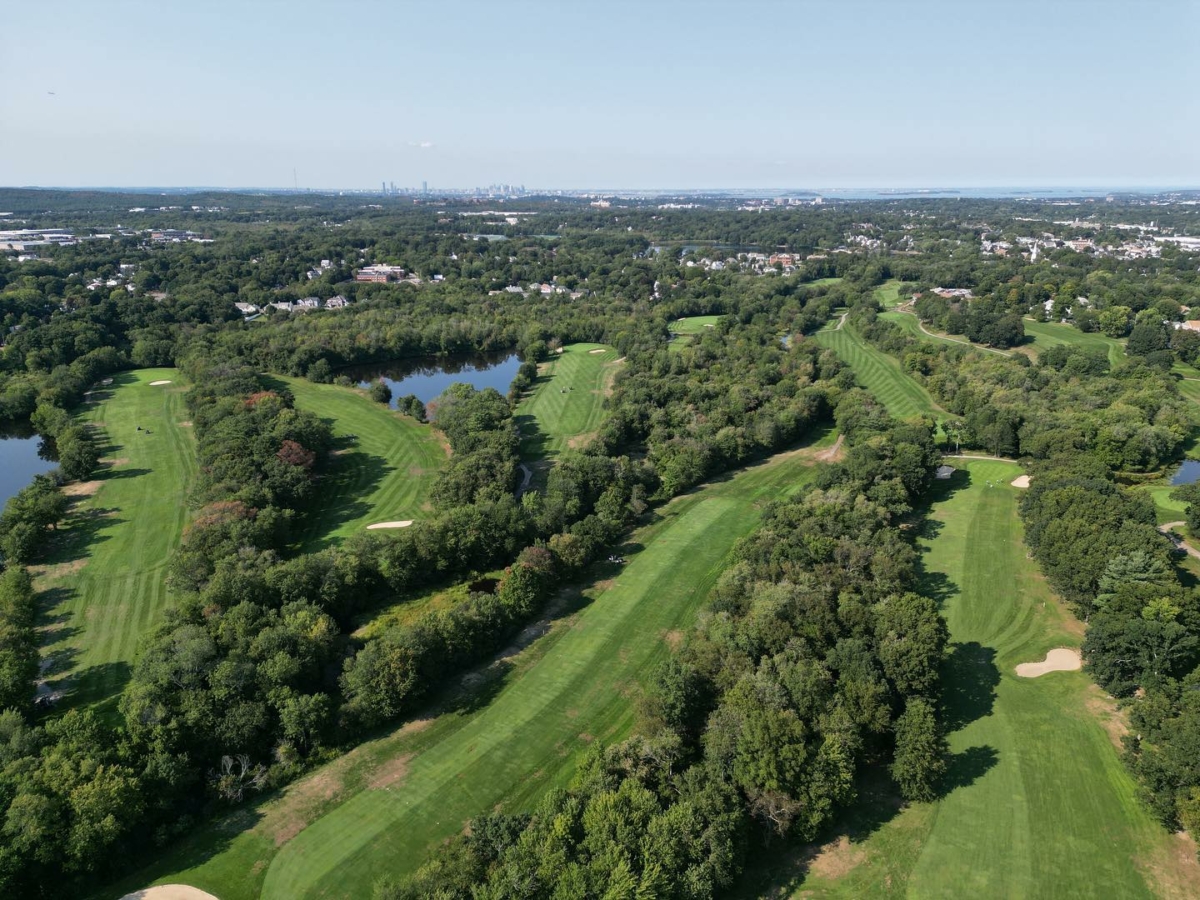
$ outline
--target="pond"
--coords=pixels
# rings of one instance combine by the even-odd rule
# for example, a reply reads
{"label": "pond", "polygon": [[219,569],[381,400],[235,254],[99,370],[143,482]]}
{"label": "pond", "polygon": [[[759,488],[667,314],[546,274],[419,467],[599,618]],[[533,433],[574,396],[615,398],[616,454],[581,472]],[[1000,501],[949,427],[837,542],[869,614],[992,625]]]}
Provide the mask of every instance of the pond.
{"label": "pond", "polygon": [[13,496],[31,483],[35,475],[50,471],[57,465],[50,448],[28,424],[18,424],[0,426],[0,509]]}
{"label": "pond", "polygon": [[441,357],[418,357],[365,366],[350,367],[340,372],[359,382],[359,387],[365,387],[382,378],[392,390],[393,398],[391,405],[395,408],[398,398],[411,394],[427,404],[438,396],[453,383],[461,382],[470,384],[478,390],[492,387],[502,394],[506,394],[520,366],[520,361],[515,353],[501,352]]}
{"label": "pond", "polygon": [[1174,486],[1194,483],[1200,479],[1200,460],[1195,460],[1187,459],[1182,462],[1178,468],[1173,474],[1170,480],[1170,485]]}

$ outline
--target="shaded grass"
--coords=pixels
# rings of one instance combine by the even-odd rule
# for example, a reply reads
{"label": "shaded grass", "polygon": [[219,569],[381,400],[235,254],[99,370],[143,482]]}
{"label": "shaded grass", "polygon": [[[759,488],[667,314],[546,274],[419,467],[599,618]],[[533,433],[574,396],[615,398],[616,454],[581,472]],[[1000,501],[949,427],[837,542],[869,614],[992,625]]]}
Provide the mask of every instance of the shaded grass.
{"label": "shaded grass", "polygon": [[[97,390],[74,415],[91,426],[106,461],[95,475],[94,493],[81,495],[64,527],[54,536],[41,563],[32,569],[39,594],[44,655],[52,656],[51,687],[64,692],[64,706],[91,706],[107,717],[114,715],[117,696],[129,677],[140,638],[157,623],[168,598],[166,579],[168,562],[178,546],[188,514],[186,498],[198,468],[191,428],[181,424],[186,416],[180,372],[161,367],[117,374],[111,385]],[[150,381],[171,380],[172,385],[150,386]]]}
{"label": "shaded grass", "polygon": [[952,643],[944,674],[944,706],[951,725],[948,793],[935,804],[916,804],[857,838],[860,861],[848,871],[827,877],[805,872],[804,857],[776,869],[775,885],[789,895],[808,897],[1038,897],[1055,898],[1185,896],[1189,870],[1177,854],[1176,840],[1153,822],[1136,798],[1133,784],[1094,709],[1104,701],[1084,672],[1059,672],[1036,679],[1017,679],[1013,670],[1017,663],[1041,659],[1049,648],[1079,645],[1082,628],[1056,601],[1025,551],[1016,505],[1018,491],[1008,484],[1021,470],[1012,463],[959,460],[960,472],[935,488],[931,518],[918,542],[925,571],[924,591],[942,599]]}
{"label": "shaded grass", "polygon": [[297,407],[315,414],[332,425],[336,448],[321,476],[318,494],[320,507],[307,517],[306,526],[297,539],[305,553],[321,549],[376,522],[418,519],[428,514],[428,497],[437,473],[445,463],[446,456],[435,430],[372,400],[362,391],[335,385],[317,384],[298,378],[283,378],[294,395]]}
{"label": "shaded grass", "polygon": [[[263,897],[366,897],[382,872],[410,872],[444,839],[458,832],[469,818],[492,809],[528,810],[548,789],[569,780],[579,755],[591,742],[620,740],[634,723],[633,703],[642,683],[668,653],[670,632],[689,626],[736,540],[752,530],[765,502],[799,489],[815,474],[811,449],[782,455],[698,489],[667,504],[621,548],[628,565],[596,564],[587,583],[563,592],[559,617],[526,630],[532,644],[490,667],[484,680],[472,675],[463,681],[474,686],[448,701],[450,709],[422,727],[406,726],[359,748],[246,813],[238,822],[209,826],[124,887],[132,888],[154,881],[192,883],[227,900]],[[369,786],[400,760],[404,773],[382,789]],[[817,446],[833,443],[828,433]]]}

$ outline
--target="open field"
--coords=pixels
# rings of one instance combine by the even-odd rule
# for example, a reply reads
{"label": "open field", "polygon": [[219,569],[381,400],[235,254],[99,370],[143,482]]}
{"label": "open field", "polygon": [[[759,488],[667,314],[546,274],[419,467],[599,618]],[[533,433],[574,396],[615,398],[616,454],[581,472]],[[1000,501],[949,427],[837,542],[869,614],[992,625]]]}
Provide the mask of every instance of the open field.
{"label": "open field", "polygon": [[311,516],[299,542],[306,552],[314,551],[361,530],[371,523],[420,519],[428,513],[426,502],[436,474],[447,457],[434,430],[371,400],[364,392],[335,385],[317,384],[298,378],[284,378],[299,407],[331,422],[338,448],[324,473],[320,487],[320,510]]}
{"label": "open field", "polygon": [[936,417],[942,412],[924,387],[904,371],[899,362],[889,355],[872,346],[857,334],[847,323],[839,329],[827,329],[817,332],[813,337],[824,346],[834,350],[843,361],[852,368],[862,385],[881,401],[892,415],[902,418],[924,415]]}
{"label": "open field", "polygon": [[551,787],[569,780],[578,753],[594,740],[611,741],[625,737],[633,723],[634,699],[641,683],[693,619],[735,541],[753,529],[763,503],[799,488],[815,473],[814,450],[833,444],[828,434],[814,447],[782,455],[682,496],[660,509],[653,522],[635,532],[624,549],[628,565],[599,564],[585,587],[564,591],[556,618],[525,630],[529,645],[489,668],[490,677],[469,676],[462,682],[471,686],[444,704],[448,711],[407,725],[357,749],[285,790],[281,795],[206,828],[138,878],[108,892],[113,896],[153,881],[193,883],[225,900],[315,897],[368,897],[381,871],[412,871],[440,841],[459,831],[470,817],[493,808],[528,809]]}
{"label": "open field", "polygon": [[[68,487],[77,503],[67,523],[52,540],[42,563],[31,568],[40,597],[44,656],[52,659],[48,686],[64,693],[64,706],[96,706],[109,713],[129,675],[140,637],[154,625],[167,602],[166,567],[180,540],[187,515],[186,497],[197,469],[193,437],[185,422],[182,378],[175,369],[149,369],[117,374],[111,384],[94,392],[76,415],[94,428],[105,461],[91,483]],[[156,381],[172,383],[151,386]]]}
{"label": "open field", "polygon": [[1020,491],[1008,485],[1021,469],[1011,462],[955,460],[961,472],[935,489],[931,518],[919,540],[926,572],[924,590],[942,600],[951,635],[944,702],[950,722],[951,759],[944,798],[934,804],[914,804],[884,821],[876,817],[886,796],[874,798],[874,810],[863,809],[849,840],[812,858],[793,858],[800,875],[776,879],[797,897],[1052,898],[1192,896],[1200,874],[1191,845],[1163,831],[1139,803],[1114,743],[1123,728],[1111,702],[1080,672],[1053,672],[1033,680],[1016,677],[1017,664],[1041,661],[1053,647],[1078,647],[1083,629],[1058,603],[1027,556],[1015,504]]}
{"label": "open field", "polygon": [[[1107,353],[1109,361],[1114,365],[1125,359],[1125,350],[1122,342],[1100,333],[1085,333],[1072,326],[1060,323],[1040,323],[1026,317],[1023,322],[1026,334],[1032,339],[1032,349],[1036,351],[1060,344],[1069,344],[1082,347],[1103,349]],[[1029,348],[1029,343],[1024,347]]]}
{"label": "open field", "polygon": [[552,460],[564,450],[584,443],[597,431],[604,420],[604,401],[620,365],[614,348],[598,344],[572,344],[540,367],[538,379],[530,393],[523,398],[517,408],[515,419],[522,429],[521,457],[525,460]]}

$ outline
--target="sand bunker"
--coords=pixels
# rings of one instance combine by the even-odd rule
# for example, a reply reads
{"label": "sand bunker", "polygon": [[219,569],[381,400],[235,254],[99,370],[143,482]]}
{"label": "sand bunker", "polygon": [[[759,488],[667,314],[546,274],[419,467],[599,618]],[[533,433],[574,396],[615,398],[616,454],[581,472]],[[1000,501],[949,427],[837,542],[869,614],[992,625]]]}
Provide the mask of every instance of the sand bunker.
{"label": "sand bunker", "polygon": [[587,352],[590,354],[598,354],[606,352],[606,348],[595,348]]}
{"label": "sand bunker", "polygon": [[171,380],[156,380],[158,381],[149,382],[150,386],[157,386],[171,384]]}
{"label": "sand bunker", "polygon": [[1050,672],[1059,671],[1071,671],[1080,670],[1082,663],[1079,652],[1075,649],[1063,648],[1057,648],[1049,651],[1043,661],[1039,662],[1019,664],[1016,668],[1016,674],[1021,677],[1032,678],[1039,677]]}
{"label": "sand bunker", "polygon": [[398,528],[402,528],[410,526],[413,524],[413,520],[403,520],[401,521],[391,521],[372,524],[367,526],[368,530],[379,529]]}
{"label": "sand bunker", "polygon": [[1030,485],[1030,476],[1023,474],[1014,479],[1011,483],[1012,486],[1018,488],[1028,488]]}
{"label": "sand bunker", "polygon": [[150,887],[124,896],[121,900],[218,900],[215,896],[193,887],[180,884],[169,884]]}

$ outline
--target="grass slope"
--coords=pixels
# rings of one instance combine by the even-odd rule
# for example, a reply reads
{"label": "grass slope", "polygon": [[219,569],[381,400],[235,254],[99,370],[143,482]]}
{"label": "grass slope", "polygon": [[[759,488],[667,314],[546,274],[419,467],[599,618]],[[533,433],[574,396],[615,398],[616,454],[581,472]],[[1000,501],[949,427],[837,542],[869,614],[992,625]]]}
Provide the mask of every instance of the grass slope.
{"label": "grass slope", "polygon": [[[50,686],[65,692],[65,704],[73,706],[100,705],[101,712],[110,712],[129,674],[140,637],[155,624],[167,601],[165,578],[168,561],[179,543],[187,514],[186,496],[197,469],[193,437],[182,421],[186,415],[180,374],[175,369],[149,369],[115,375],[112,385],[96,391],[76,416],[95,428],[106,461],[90,484],[72,487],[79,499],[67,525],[55,537],[43,563],[32,568],[41,597],[44,654],[54,659]],[[171,380],[171,385],[151,386],[150,381]]]}
{"label": "grass slope", "polygon": [[[315,897],[367,897],[381,872],[411,871],[445,838],[459,831],[470,817],[500,805],[509,810],[528,809],[546,790],[569,779],[578,753],[594,740],[611,741],[625,737],[633,723],[633,698],[641,682],[665,656],[676,633],[690,624],[735,541],[753,529],[763,503],[803,486],[814,473],[811,450],[785,454],[679,498],[662,508],[653,523],[635,532],[625,551],[630,561],[625,567],[600,566],[601,579],[563,599],[576,610],[555,622],[546,635],[490,670],[496,677],[479,685],[477,675],[464,680],[473,686],[433,720],[414,722],[353,752],[287,789],[281,796],[208,828],[147,872],[110,892],[135,889],[153,880],[194,884],[226,900]],[[544,624],[527,631],[527,635],[546,630]]]}
{"label": "grass slope", "polygon": [[539,376],[531,392],[522,399],[516,410],[516,420],[523,432],[521,455],[524,460],[539,459],[551,460],[569,447],[579,444],[598,431],[604,419],[604,401],[618,366],[616,350],[604,345],[583,343],[570,345],[539,368]]}
{"label": "grass slope", "polygon": [[1126,355],[1122,342],[1100,333],[1085,333],[1072,326],[1060,323],[1041,322],[1025,319],[1023,323],[1026,335],[1032,338],[1032,346],[1034,350],[1042,350],[1055,345],[1068,344],[1088,348],[1099,348],[1107,353],[1109,361],[1114,365],[1124,360]]}
{"label": "grass slope", "polygon": [[817,332],[813,337],[824,346],[834,350],[841,359],[852,368],[862,385],[881,401],[892,415],[902,418],[924,415],[937,417],[941,412],[926,389],[905,372],[897,360],[867,343],[848,323],[839,329],[827,329]]}
{"label": "grass slope", "polygon": [[301,547],[308,552],[325,547],[376,522],[417,519],[427,512],[426,502],[437,472],[447,457],[434,430],[369,399],[364,392],[335,385],[315,384],[300,378],[283,379],[294,394],[297,407],[331,422],[339,449],[331,459],[320,486],[320,510],[309,517],[308,525],[300,537]]}
{"label": "grass slope", "polygon": [[900,287],[902,282],[898,279],[890,279],[875,289],[874,296],[882,309],[891,309],[900,305],[904,300],[900,294]]}
{"label": "grass slope", "polygon": [[925,590],[942,599],[953,645],[945,673],[952,754],[946,796],[934,804],[914,804],[885,824],[866,824],[857,843],[841,849],[841,866],[815,861],[796,896],[812,897],[1055,898],[1187,896],[1187,868],[1177,856],[1183,845],[1153,822],[1136,799],[1134,787],[1104,726],[1119,728],[1106,699],[1083,672],[1058,672],[1036,679],[1018,679],[1013,670],[1018,663],[1041,659],[1049,648],[1079,645],[1082,628],[1059,606],[1025,551],[1016,505],[1018,491],[1008,484],[1021,470],[1009,462],[955,460],[962,472],[937,491],[930,521],[919,542],[926,574]]}

